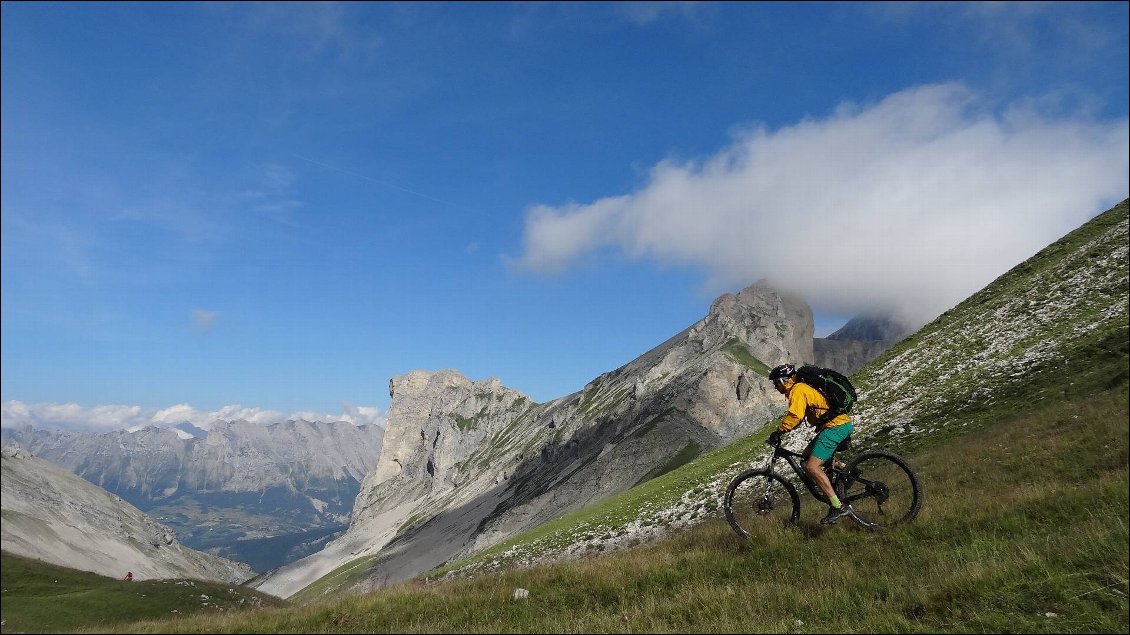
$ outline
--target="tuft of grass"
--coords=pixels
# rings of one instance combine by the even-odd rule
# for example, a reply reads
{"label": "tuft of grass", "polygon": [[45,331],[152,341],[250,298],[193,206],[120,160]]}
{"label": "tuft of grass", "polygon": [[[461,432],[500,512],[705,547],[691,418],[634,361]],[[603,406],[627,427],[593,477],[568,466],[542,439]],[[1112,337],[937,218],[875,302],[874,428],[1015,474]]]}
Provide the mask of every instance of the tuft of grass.
{"label": "tuft of grass", "polygon": [[485,406],[482,412],[479,413],[475,416],[470,418],[464,417],[456,413],[452,413],[449,415],[453,421],[453,425],[462,432],[475,429],[480,418],[485,412]]}

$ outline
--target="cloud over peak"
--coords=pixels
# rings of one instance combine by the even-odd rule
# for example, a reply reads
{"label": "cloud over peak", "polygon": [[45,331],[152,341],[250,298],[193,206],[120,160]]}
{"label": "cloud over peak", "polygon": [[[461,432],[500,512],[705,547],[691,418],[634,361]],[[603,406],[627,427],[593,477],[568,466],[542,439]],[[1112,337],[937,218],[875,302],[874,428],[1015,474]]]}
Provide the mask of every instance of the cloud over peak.
{"label": "cloud over peak", "polygon": [[730,146],[703,161],[657,163],[641,190],[584,204],[534,205],[528,211],[519,266],[535,272],[563,271],[598,249],[613,248],[633,258],[704,268],[713,291],[741,286],[766,276],[801,291],[817,311],[854,312],[874,308],[898,310],[921,322],[934,317],[1100,211],[1128,195],[1128,120],[1109,121],[1045,116],[1025,103],[997,110],[961,83],[908,88],[871,105],[845,103],[825,118],[809,118],[775,131],[758,125],[741,132]]}

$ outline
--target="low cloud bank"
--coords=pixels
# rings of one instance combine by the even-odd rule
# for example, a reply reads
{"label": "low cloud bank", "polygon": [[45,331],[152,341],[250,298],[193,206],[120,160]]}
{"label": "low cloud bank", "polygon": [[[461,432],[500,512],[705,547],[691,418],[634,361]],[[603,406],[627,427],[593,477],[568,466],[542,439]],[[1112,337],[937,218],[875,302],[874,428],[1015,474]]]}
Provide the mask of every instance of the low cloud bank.
{"label": "low cloud bank", "polygon": [[1128,120],[1097,121],[1084,116],[1043,116],[1031,102],[995,108],[962,84],[922,86],[896,93],[873,105],[844,104],[825,118],[809,118],[776,131],[757,126],[738,134],[734,143],[706,161],[659,163],[640,190],[583,204],[535,205],[527,211],[522,254],[513,264],[537,273],[563,272],[594,253],[610,250],[659,263],[700,267],[708,273],[709,291],[733,291],[763,277],[801,293],[817,312],[848,314],[874,310],[897,312],[910,321],[924,324],[1072,229],[1126,197],[1130,188],[1130,152]]}
{"label": "low cloud bank", "polygon": [[386,416],[378,407],[343,404],[342,412],[336,415],[312,411],[302,411],[286,414],[276,411],[231,405],[212,411],[198,410],[187,404],[179,404],[167,408],[145,410],[138,406],[103,405],[86,408],[77,404],[29,403],[12,400],[0,405],[0,425],[7,428],[28,425],[41,429],[51,429],[104,432],[121,429],[135,429],[147,426],[171,428],[186,421],[206,431],[214,421],[244,420],[263,425],[267,425],[288,420],[300,420],[326,422],[346,421],[355,425],[375,424],[385,426]]}

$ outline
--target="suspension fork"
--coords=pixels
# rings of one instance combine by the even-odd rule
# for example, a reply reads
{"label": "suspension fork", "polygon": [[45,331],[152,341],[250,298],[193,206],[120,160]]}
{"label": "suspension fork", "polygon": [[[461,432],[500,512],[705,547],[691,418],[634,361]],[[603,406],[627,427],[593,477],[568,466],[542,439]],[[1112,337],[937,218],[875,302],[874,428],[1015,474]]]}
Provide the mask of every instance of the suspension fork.
{"label": "suspension fork", "polygon": [[[786,458],[788,461],[787,455],[783,454],[779,446],[774,448],[774,452],[770,457],[765,468],[766,472],[771,475],[778,474],[775,468],[778,458]],[[765,490],[763,494],[762,500],[768,500],[772,491],[775,480],[770,477],[767,481]]]}

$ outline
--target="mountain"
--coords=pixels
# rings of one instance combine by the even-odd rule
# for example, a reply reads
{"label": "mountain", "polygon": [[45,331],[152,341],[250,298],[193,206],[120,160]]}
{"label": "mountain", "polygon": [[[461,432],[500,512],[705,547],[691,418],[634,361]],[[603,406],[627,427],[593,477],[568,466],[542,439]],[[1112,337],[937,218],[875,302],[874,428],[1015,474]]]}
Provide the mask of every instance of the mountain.
{"label": "mountain", "polygon": [[713,303],[707,316],[625,366],[595,378],[580,391],[541,405],[493,380],[474,382],[453,370],[411,372],[391,379],[389,421],[380,461],[362,484],[347,533],[318,553],[265,576],[257,588],[284,598],[348,561],[360,556],[379,556],[381,563],[372,577],[382,583],[403,579],[450,559],[461,557],[657,476],[752,431],[779,409],[778,396],[765,379],[769,366],[788,360],[812,361],[813,322],[811,310],[804,301],[760,281],[736,294],[725,294]]}
{"label": "mountain", "polygon": [[[801,302],[787,300],[761,284],[715,302],[706,318],[625,367],[599,377],[581,391],[547,404],[528,404],[502,388],[468,382],[451,373],[417,373],[394,380],[387,441],[377,470],[366,480],[355,507],[350,531],[322,551],[263,578],[260,589],[286,598],[305,587],[304,600],[344,591],[362,592],[470,557],[464,568],[485,570],[625,547],[717,514],[727,480],[748,466],[755,443],[748,437],[782,411],[780,396],[766,391],[765,367],[783,359],[813,359],[803,340],[811,341],[811,316]],[[1037,254],[880,356],[854,376],[862,397],[856,413],[858,441],[886,447],[912,447],[921,433],[944,434],[950,417],[1000,408],[1010,411],[1009,401],[1039,385],[1041,398],[1053,399],[1076,387],[1125,384],[1127,351],[1127,205],[1125,201]],[[685,465],[707,448],[719,448],[702,460]],[[1086,359],[1105,360],[1102,365],[1078,366]]]}
{"label": "mountain", "polygon": [[[1130,207],[1125,200],[1040,251],[890,349],[852,377],[860,396],[855,412],[854,446],[909,452],[1036,409],[1063,410],[1062,403],[1082,403],[1106,391],[1125,391],[1130,375]],[[718,516],[728,481],[752,464],[764,464],[767,452],[763,433],[748,436],[669,474],[541,528],[502,543],[448,567],[451,571],[482,572],[628,548]],[[1110,463],[1125,466],[1126,424],[1121,425],[1122,442],[1096,437],[1092,454],[1110,453]],[[318,593],[345,588],[365,588],[367,572],[321,581]],[[1012,440],[999,451],[1024,456],[1023,417]],[[1085,411],[1055,415],[1055,424],[1070,427]],[[811,435],[794,433],[789,445],[799,450]],[[1125,535],[1125,513],[1118,512],[1114,522]],[[1096,512],[1083,508],[1076,513],[1089,516]],[[958,489],[966,477],[954,476]],[[926,484],[927,508],[931,488]]]}
{"label": "mountain", "polygon": [[203,438],[207,436],[207,431],[198,427],[191,423],[186,421],[172,427],[190,436],[186,437],[183,435],[178,435],[182,438]]}
{"label": "mountain", "polygon": [[[757,431],[643,483],[392,589],[351,598],[348,593],[381,585],[379,557],[356,558],[292,598],[305,606],[140,624],[124,630],[218,632],[844,632],[1127,632],[1127,386],[1130,379],[1130,353],[1127,206],[1124,202],[1034,256],[903,341],[853,377],[861,389],[856,450],[884,448],[905,454],[918,471],[927,495],[923,512],[911,525],[872,534],[847,523],[825,528],[816,522],[824,510],[805,495],[800,527],[765,531],[755,541],[740,541],[721,517],[721,498],[732,475],[766,461],[765,430]],[[796,431],[786,439],[799,444],[805,440]],[[783,587],[815,591],[782,594]]]}
{"label": "mountain", "polygon": [[19,446],[119,496],[173,528],[188,546],[251,564],[256,570],[266,571],[318,549],[346,528],[355,497],[366,474],[375,466],[383,440],[384,428],[372,425],[358,427],[346,422],[326,423],[291,421],[265,426],[243,421],[218,421],[200,438],[201,428],[180,426],[178,430],[150,427],[131,432],[122,430],[104,433],[37,430],[29,426],[2,429],[3,446]]}
{"label": "mountain", "polygon": [[192,578],[240,584],[254,575],[249,566],[190,549],[179,543],[171,529],[157,522],[132,505],[61,468],[17,448],[4,448],[0,457],[2,468],[2,547],[5,551],[55,564],[118,578],[131,571],[135,580],[158,578]]}
{"label": "mountain", "polygon": [[850,375],[912,333],[915,329],[905,321],[886,314],[866,313],[855,317],[837,331],[825,338],[816,338],[813,343],[815,363],[820,366],[833,368],[846,375]]}

